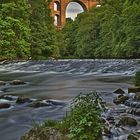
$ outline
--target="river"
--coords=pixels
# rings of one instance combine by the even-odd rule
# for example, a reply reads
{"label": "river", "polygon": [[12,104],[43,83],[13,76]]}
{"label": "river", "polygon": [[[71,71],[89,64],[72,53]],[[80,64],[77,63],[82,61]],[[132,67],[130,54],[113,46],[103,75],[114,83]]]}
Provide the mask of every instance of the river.
{"label": "river", "polygon": [[[11,95],[16,98],[18,96],[25,96],[33,100],[41,100],[45,101],[48,100],[53,102],[48,106],[36,108],[30,107],[26,104],[16,104],[15,100],[7,102],[11,104],[11,107],[7,109],[0,109],[0,140],[18,140],[27,132],[37,123],[48,119],[61,120],[65,114],[72,99],[81,92],[86,93],[91,91],[95,91],[100,92],[107,102],[111,101],[113,96],[112,93],[115,89],[122,88],[125,92],[133,83],[132,78],[137,70],[140,69],[140,65],[137,60],[57,60],[55,61],[51,60],[49,61],[18,61],[4,62],[0,62],[0,81],[6,81],[6,85],[0,86],[0,96],[5,94]],[[18,79],[26,82],[26,84],[17,86],[12,85],[8,84],[14,79]],[[6,102],[5,100],[0,100],[0,102]]]}

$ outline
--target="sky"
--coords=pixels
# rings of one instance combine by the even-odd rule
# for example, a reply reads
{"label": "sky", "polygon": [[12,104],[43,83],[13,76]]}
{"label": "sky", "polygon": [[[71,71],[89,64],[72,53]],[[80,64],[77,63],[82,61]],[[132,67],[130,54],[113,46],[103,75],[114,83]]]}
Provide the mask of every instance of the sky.
{"label": "sky", "polygon": [[69,17],[73,19],[74,21],[74,19],[77,15],[78,14],[82,12],[83,12],[83,8],[77,3],[75,2],[70,2],[66,9],[66,18],[70,18]]}
{"label": "sky", "polygon": [[[77,16],[78,14],[83,12],[84,11],[81,5],[75,2],[70,2],[67,7],[66,10],[66,18],[70,18],[74,20]],[[57,18],[55,15],[55,19],[54,24],[57,25]],[[58,5],[54,4],[54,10],[57,10],[57,6]]]}

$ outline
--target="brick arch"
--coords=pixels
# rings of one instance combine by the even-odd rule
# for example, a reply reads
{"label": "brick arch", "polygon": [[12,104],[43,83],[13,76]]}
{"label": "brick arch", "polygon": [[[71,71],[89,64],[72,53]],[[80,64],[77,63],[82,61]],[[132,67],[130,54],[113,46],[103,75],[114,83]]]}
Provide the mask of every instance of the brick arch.
{"label": "brick arch", "polygon": [[[83,8],[84,11],[88,10],[93,7],[94,7],[99,3],[95,0],[51,0],[50,4],[51,16],[54,17],[55,15],[59,16],[60,20],[59,18],[59,22],[58,26],[61,27],[63,27],[65,25],[66,21],[66,9],[69,3],[72,2],[76,2],[80,4]],[[60,5],[58,6],[60,6],[58,10],[56,12],[54,9],[54,3],[59,3]]]}

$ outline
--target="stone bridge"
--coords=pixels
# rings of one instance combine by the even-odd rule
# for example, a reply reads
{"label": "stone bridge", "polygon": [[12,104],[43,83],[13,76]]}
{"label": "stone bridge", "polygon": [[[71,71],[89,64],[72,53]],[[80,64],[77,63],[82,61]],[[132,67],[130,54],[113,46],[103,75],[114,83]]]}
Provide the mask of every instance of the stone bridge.
{"label": "stone bridge", "polygon": [[[86,11],[93,7],[96,7],[97,3],[98,4],[97,0],[51,0],[50,5],[51,12],[51,16],[55,18],[55,16],[57,20],[56,22],[58,27],[63,27],[65,25],[66,21],[66,9],[69,3],[71,2],[75,2],[79,3],[82,7],[84,11]],[[55,7],[54,5],[56,5],[56,9]]]}

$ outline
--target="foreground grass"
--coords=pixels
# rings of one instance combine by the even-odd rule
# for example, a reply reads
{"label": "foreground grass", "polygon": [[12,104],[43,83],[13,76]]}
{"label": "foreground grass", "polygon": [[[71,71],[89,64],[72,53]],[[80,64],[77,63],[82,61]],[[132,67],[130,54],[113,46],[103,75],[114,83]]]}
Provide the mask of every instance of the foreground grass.
{"label": "foreground grass", "polygon": [[[66,115],[66,117],[61,121],[55,121],[49,120],[45,122],[42,124],[37,125],[35,129],[36,129],[32,134],[34,137],[33,139],[40,140],[46,139],[47,137],[47,140],[51,140],[49,136],[51,132],[51,135],[55,135],[56,139],[53,136],[52,140],[97,140],[102,140],[102,136],[101,133],[103,126],[103,124],[101,120],[102,104],[101,105],[102,102],[97,93],[95,93],[93,92],[86,95],[83,95],[81,94],[75,98],[72,102],[69,113],[68,111]],[[32,136],[27,135],[29,136],[27,137],[22,138],[22,140],[30,140],[30,139]],[[38,132],[39,134],[37,138],[36,137],[35,139],[35,134],[36,136]],[[41,135],[42,131],[43,129],[43,135]],[[45,134],[44,132],[45,130]]]}

